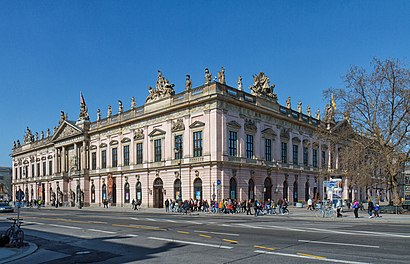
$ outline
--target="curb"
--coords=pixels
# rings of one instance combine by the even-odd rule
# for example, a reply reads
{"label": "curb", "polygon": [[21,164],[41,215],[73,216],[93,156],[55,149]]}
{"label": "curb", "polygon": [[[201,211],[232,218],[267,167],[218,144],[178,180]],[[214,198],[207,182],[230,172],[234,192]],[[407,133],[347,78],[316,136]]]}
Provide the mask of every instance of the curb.
{"label": "curb", "polygon": [[37,251],[38,247],[36,244],[29,242],[25,242],[28,243],[28,249],[20,250],[23,248],[19,248],[17,254],[16,252],[13,256],[2,259],[0,259],[0,264],[3,263],[8,263],[13,261],[18,260],[32,254],[36,251]]}

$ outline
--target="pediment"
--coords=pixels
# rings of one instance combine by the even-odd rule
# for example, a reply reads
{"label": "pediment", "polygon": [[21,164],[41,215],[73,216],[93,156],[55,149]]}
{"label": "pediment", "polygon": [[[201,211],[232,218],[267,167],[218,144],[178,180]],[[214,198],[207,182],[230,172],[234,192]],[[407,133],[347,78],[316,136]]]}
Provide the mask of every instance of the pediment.
{"label": "pediment", "polygon": [[166,134],[166,132],[160,129],[156,128],[154,130],[150,132],[148,136],[151,137],[159,136],[162,135]]}
{"label": "pediment", "polygon": [[240,129],[241,127],[241,126],[238,122],[234,121],[231,121],[227,123],[227,127],[228,126],[235,129]]}
{"label": "pediment", "polygon": [[267,135],[274,137],[276,137],[276,135],[275,131],[271,128],[267,128],[263,130],[262,133],[262,134]]}
{"label": "pediment", "polygon": [[72,124],[66,121],[63,121],[55,133],[52,138],[52,141],[56,141],[68,138],[79,135],[83,134],[83,130]]}
{"label": "pediment", "polygon": [[189,126],[192,130],[192,128],[196,128],[205,126],[205,123],[204,123],[200,121],[196,121]]}

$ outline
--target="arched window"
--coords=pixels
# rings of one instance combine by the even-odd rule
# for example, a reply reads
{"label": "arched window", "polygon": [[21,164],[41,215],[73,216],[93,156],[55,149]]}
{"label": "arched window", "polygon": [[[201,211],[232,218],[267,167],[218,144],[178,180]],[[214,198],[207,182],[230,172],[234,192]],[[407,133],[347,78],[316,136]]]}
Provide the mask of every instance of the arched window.
{"label": "arched window", "polygon": [[270,178],[268,176],[265,180],[264,185],[264,201],[268,201],[266,200],[271,199],[272,183]]}
{"label": "arched window", "polygon": [[306,201],[310,198],[309,189],[310,185],[309,187],[309,182],[307,181],[305,185],[305,201]]}
{"label": "arched window", "polygon": [[91,189],[91,203],[95,203],[95,186],[96,185],[92,184]]}
{"label": "arched window", "polygon": [[136,184],[136,198],[139,203],[143,202],[142,201],[142,188],[141,183],[139,180]]}
{"label": "arched window", "polygon": [[174,199],[178,201],[182,200],[182,192],[181,181],[180,179],[176,179],[174,182]]}
{"label": "arched window", "polygon": [[106,200],[107,198],[107,186],[108,185],[104,184],[102,186],[102,201]]}
{"label": "arched window", "polygon": [[195,197],[197,200],[201,200],[202,198],[202,180],[200,178],[196,178],[194,181],[194,193]]}
{"label": "arched window", "polygon": [[255,185],[253,179],[250,179],[248,185],[248,198],[249,200],[253,200],[255,199],[254,195],[255,189]]}
{"label": "arched window", "polygon": [[130,203],[130,187],[128,182],[126,182],[124,186],[124,203]]}
{"label": "arched window", "polygon": [[293,202],[296,203],[298,202],[298,184],[296,180],[295,181],[293,185]]}
{"label": "arched window", "polygon": [[283,199],[288,199],[288,183],[286,179],[283,183]]}
{"label": "arched window", "polygon": [[232,199],[236,199],[237,197],[237,184],[236,179],[232,177],[230,180],[230,192],[229,197]]}

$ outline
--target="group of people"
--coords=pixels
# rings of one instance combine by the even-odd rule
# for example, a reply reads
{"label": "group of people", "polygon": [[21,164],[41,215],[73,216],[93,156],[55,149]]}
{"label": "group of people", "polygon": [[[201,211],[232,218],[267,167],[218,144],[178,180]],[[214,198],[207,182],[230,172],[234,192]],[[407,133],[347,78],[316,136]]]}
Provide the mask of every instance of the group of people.
{"label": "group of people", "polygon": [[261,202],[258,200],[244,200],[240,202],[236,199],[225,199],[218,201],[211,200],[209,204],[208,200],[192,199],[187,200],[172,200],[166,199],[164,203],[165,211],[168,212],[190,213],[195,212],[205,212],[229,214],[245,213],[245,211],[247,215],[253,215],[257,216],[267,214],[275,214],[273,215],[282,214],[288,212],[287,208],[289,203],[286,199],[279,199],[277,203],[269,199],[265,202]]}

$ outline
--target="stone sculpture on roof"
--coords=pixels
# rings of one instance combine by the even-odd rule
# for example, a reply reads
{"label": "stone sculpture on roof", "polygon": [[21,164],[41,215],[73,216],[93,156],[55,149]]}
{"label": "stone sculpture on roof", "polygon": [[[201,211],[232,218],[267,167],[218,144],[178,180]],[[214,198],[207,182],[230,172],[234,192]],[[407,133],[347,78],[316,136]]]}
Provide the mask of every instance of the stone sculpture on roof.
{"label": "stone sculpture on roof", "polygon": [[242,76],[239,76],[238,79],[237,83],[238,85],[238,90],[241,90],[242,92],[243,89]]}
{"label": "stone sculpture on roof", "polygon": [[136,107],[136,102],[134,96],[132,96],[131,101],[131,110],[135,109]]}
{"label": "stone sculpture on roof", "polygon": [[191,90],[192,88],[192,82],[190,78],[190,75],[187,74],[186,76],[185,89],[187,91]]}
{"label": "stone sculpture on roof", "polygon": [[205,71],[205,75],[204,80],[205,78],[205,83],[203,84],[208,85],[211,83],[212,79],[212,73],[209,72],[208,68],[206,68]]}
{"label": "stone sculpture on roof", "polygon": [[122,113],[123,111],[123,104],[121,100],[118,100],[119,110],[118,108],[118,113]]}
{"label": "stone sculpture on roof", "polygon": [[226,84],[225,77],[225,72],[224,67],[222,67],[220,72],[218,72],[218,82],[222,84]]}
{"label": "stone sculpture on roof", "polygon": [[170,96],[175,94],[174,88],[172,88],[176,85],[170,83],[169,80],[164,78],[161,71],[158,71],[158,76],[155,87],[155,91],[150,85],[149,88],[149,94],[147,97],[146,102],[149,102],[158,99],[162,97]]}
{"label": "stone sculpture on roof", "polygon": [[253,95],[266,97],[275,99],[276,101],[277,97],[276,94],[272,93],[275,86],[274,84],[270,85],[270,81],[268,77],[262,72],[261,72],[257,75],[253,75],[254,82],[253,86],[249,87]]}
{"label": "stone sculpture on roof", "polygon": [[23,141],[24,144],[32,142],[34,139],[34,137],[30,129],[29,128],[28,126],[26,129],[26,131]]}
{"label": "stone sculpture on roof", "polygon": [[110,104],[108,107],[107,114],[108,119],[110,116],[111,118],[112,112],[112,108]]}
{"label": "stone sculpture on roof", "polygon": [[291,109],[291,98],[289,95],[286,101],[286,107],[287,109]]}

